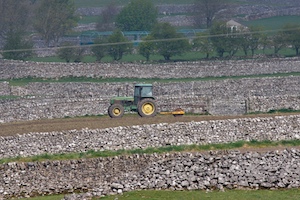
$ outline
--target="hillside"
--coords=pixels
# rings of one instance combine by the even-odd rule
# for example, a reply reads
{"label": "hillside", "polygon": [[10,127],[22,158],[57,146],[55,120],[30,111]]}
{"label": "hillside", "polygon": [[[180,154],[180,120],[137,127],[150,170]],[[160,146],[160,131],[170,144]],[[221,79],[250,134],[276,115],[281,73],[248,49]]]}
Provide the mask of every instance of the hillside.
{"label": "hillside", "polygon": [[[231,0],[229,4],[230,5],[226,10],[226,15],[222,14],[219,18],[225,20],[233,19],[248,25],[262,26],[268,29],[276,29],[286,23],[298,23],[300,18],[298,18],[300,11],[300,2],[290,0],[284,2],[276,0],[253,1],[247,0]],[[166,0],[164,1],[153,1],[157,6],[160,14],[159,17],[159,21],[164,22],[168,22],[175,26],[185,28],[195,28],[193,16],[194,8],[193,4],[194,0],[183,1],[173,0]],[[76,4],[78,8],[78,12],[81,16],[81,21],[79,22],[81,27],[79,30],[95,30],[95,25],[93,25],[98,19],[103,9],[110,1],[99,1],[91,0],[87,1],[79,0],[75,0]],[[130,1],[126,0],[120,0],[116,2],[120,8]],[[270,19],[269,21],[256,21],[260,19]],[[284,16],[295,16],[292,19]],[[283,19],[279,18],[272,19],[275,17],[283,17]]]}

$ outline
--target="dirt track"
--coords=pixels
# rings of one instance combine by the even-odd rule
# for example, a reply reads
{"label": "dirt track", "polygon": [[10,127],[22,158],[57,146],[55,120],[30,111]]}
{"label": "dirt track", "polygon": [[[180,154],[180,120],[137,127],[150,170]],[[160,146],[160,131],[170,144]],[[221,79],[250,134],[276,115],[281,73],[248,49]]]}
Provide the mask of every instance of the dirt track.
{"label": "dirt track", "polygon": [[77,129],[87,128],[92,129],[99,129],[111,127],[122,126],[127,126],[147,124],[166,123],[185,122],[196,121],[211,120],[236,118],[263,117],[268,117],[280,115],[291,115],[290,114],[266,114],[258,115],[236,116],[223,116],[187,115],[180,117],[174,117],[171,115],[157,115],[156,117],[148,118],[142,118],[137,115],[127,115],[120,119],[112,119],[107,116],[99,117],[84,117],[61,119],[46,119],[33,121],[17,122],[0,124],[0,136],[8,136],[33,132],[42,132],[59,131]]}
{"label": "dirt track", "polygon": [[[264,114],[258,115],[236,116],[208,116],[202,115],[198,116],[194,115],[187,115],[180,117],[174,117],[171,115],[162,116],[164,115],[158,115],[152,118],[142,118],[137,115],[126,115],[120,119],[112,119],[107,116],[99,117],[84,117],[61,119],[46,119],[33,121],[29,121],[9,123],[0,124],[0,136],[12,136],[18,134],[23,134],[33,132],[42,132],[59,131],[77,129],[87,128],[92,129],[99,129],[111,127],[123,126],[127,126],[147,124],[165,123],[186,122],[195,121],[228,119],[239,118],[268,117],[272,117],[282,115],[292,115],[289,113],[285,114]],[[248,151],[263,152],[286,149],[295,148],[300,149],[300,146],[292,147],[286,146],[264,147],[260,147],[258,148],[245,146],[237,149],[242,152]],[[295,114],[300,114],[300,113],[292,113]]]}

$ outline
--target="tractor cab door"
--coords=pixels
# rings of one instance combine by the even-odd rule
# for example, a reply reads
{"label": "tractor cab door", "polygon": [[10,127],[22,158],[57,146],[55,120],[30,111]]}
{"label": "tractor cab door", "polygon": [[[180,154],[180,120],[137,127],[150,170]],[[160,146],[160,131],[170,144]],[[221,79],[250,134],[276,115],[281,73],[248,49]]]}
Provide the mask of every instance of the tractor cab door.
{"label": "tractor cab door", "polygon": [[150,84],[146,84],[142,85],[137,85],[135,86],[134,95],[134,104],[137,105],[139,101],[145,98],[153,98],[152,89],[152,85]]}

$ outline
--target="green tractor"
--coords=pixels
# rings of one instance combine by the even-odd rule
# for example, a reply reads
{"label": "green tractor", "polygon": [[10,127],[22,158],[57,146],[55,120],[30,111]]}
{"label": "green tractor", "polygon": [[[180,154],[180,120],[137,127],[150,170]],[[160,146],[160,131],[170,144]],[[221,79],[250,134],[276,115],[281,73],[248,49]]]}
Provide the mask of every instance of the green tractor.
{"label": "green tractor", "polygon": [[125,111],[131,111],[138,112],[138,114],[142,117],[152,117],[156,115],[157,113],[157,106],[155,100],[155,99],[152,94],[152,84],[136,84],[134,88],[134,96],[132,97],[119,97],[121,96],[111,98],[110,101],[110,105],[108,109],[108,115],[112,118],[121,118],[124,114]]}

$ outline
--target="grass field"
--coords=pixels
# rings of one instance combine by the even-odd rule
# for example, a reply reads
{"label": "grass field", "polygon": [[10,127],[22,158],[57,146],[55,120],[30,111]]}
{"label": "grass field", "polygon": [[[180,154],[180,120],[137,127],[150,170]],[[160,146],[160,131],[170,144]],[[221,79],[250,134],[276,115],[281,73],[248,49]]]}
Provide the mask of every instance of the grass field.
{"label": "grass field", "polygon": [[[230,79],[254,78],[273,77],[281,77],[296,76],[300,76],[300,72],[293,72],[289,73],[280,73],[255,75],[235,76],[210,77],[188,78],[171,78],[167,79],[153,78],[98,78],[76,77],[68,77],[57,79],[34,78],[29,77],[25,78],[17,79],[12,79],[0,80],[1,81],[7,81],[12,86],[25,86],[30,83],[37,82],[51,83],[58,82],[62,83],[69,82],[78,82],[76,83],[83,82],[103,83],[130,82],[139,82],[150,83],[157,82],[161,83],[178,82],[201,81],[221,80]],[[0,96],[0,99],[11,99],[16,98],[19,96]]]}
{"label": "grass field", "polygon": [[[144,191],[134,191],[125,193],[121,195],[116,195],[99,198],[94,198],[94,200],[143,200],[141,199],[150,200],[226,200],[286,200],[293,200],[300,199],[300,189],[291,189],[289,190],[225,190],[225,192],[215,191],[209,191],[209,192],[201,190],[197,191],[157,191],[152,190]],[[54,196],[48,196],[32,198],[28,198],[28,200],[61,200],[63,197],[63,195],[58,195]]]}
{"label": "grass field", "polygon": [[[105,6],[112,2],[112,0],[75,0],[75,5],[78,7],[98,7]],[[164,4],[192,4],[196,1],[194,0],[184,0],[186,1],[178,0],[152,0],[152,1],[155,5]],[[115,4],[118,5],[125,5],[129,3],[131,1],[129,0],[114,0]],[[243,4],[245,3],[241,0],[229,0],[227,1],[236,4]]]}
{"label": "grass field", "polygon": [[[112,2],[112,0],[75,0],[75,3],[77,7],[98,7],[105,6]],[[184,0],[186,1],[178,0],[153,0],[152,2],[155,4],[190,4],[194,3],[194,0]],[[113,1],[117,4],[115,5],[124,5],[130,2],[130,0],[115,0]]]}
{"label": "grass field", "polygon": [[219,144],[197,145],[189,145],[171,146],[155,148],[139,149],[128,150],[108,151],[98,151],[90,150],[86,152],[76,153],[50,154],[46,154],[29,157],[18,157],[14,158],[0,159],[0,164],[12,162],[41,162],[47,160],[68,160],[88,158],[111,157],[123,155],[142,154],[151,154],[155,153],[160,154],[166,153],[181,152],[199,152],[213,150],[227,150],[241,148],[256,148],[277,147],[281,146],[290,147],[300,146],[300,140],[293,140],[289,141],[281,141],[277,142],[267,141],[249,141],[251,142],[240,141],[224,144]]}
{"label": "grass field", "polygon": [[82,24],[86,24],[95,23],[99,20],[99,16],[82,16],[79,22],[77,23]]}
{"label": "grass field", "polygon": [[300,16],[278,16],[274,17],[262,19],[250,21],[244,21],[243,24],[245,24],[247,26],[255,26],[262,27],[266,30],[276,30],[281,29],[284,25],[289,24],[295,24],[300,25]]}
{"label": "grass field", "polygon": [[271,200],[294,200],[300,198],[300,190],[278,190],[274,191],[266,190],[258,190],[254,191],[244,190],[229,190],[225,192],[213,191],[214,192],[199,191],[137,191],[126,193],[122,195],[113,196],[109,196],[101,199],[106,200],[116,200],[114,199],[123,200],[139,200],[143,199],[156,200],[205,200],[203,199],[212,200]]}
{"label": "grass field", "polygon": [[[287,24],[291,24],[300,25],[300,16],[276,16],[274,17],[261,19],[249,21],[242,21],[242,24],[249,26],[261,27],[265,30],[272,30],[276,31],[280,29],[285,25]],[[98,18],[97,16],[83,16],[83,17],[79,22],[79,23],[84,24],[93,23],[97,22]]]}

